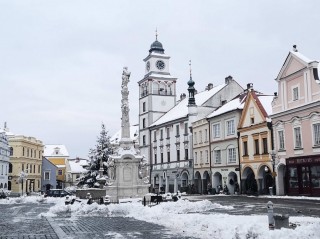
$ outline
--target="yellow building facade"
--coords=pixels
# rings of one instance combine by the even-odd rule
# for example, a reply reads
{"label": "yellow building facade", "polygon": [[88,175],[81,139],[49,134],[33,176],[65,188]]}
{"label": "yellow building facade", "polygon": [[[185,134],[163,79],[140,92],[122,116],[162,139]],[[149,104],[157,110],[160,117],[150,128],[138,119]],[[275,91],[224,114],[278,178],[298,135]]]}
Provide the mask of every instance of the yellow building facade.
{"label": "yellow building facade", "polygon": [[37,192],[41,191],[41,178],[42,156],[44,147],[43,142],[33,137],[29,137],[21,135],[17,135],[7,134],[10,150],[9,182],[11,193],[13,195],[19,195],[32,192]]}

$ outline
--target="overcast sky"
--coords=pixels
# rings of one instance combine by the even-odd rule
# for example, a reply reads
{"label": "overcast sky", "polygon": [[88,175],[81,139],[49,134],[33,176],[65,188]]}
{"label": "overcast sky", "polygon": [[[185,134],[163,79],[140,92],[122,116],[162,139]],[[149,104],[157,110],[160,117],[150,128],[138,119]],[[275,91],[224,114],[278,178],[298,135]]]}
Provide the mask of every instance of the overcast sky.
{"label": "overcast sky", "polygon": [[151,44],[155,39],[155,29],[158,28],[158,39],[163,45],[166,54],[171,56],[170,65],[171,75],[178,78],[177,88],[178,96],[187,90],[187,82],[189,78],[189,60],[192,60],[193,79],[197,90],[201,92],[210,81],[214,85],[223,83],[226,76],[231,75],[244,87],[251,81],[255,89],[270,94],[277,91],[276,77],[292,45],[296,44],[300,53],[312,59],[320,59],[319,36],[320,22],[319,1],[276,0],[272,1],[242,1],[236,0],[222,1],[204,0],[200,1],[178,0],[164,0],[160,1],[146,0],[109,1],[105,0],[57,0],[53,1],[33,0],[0,0],[0,83],[1,95],[0,128],[6,121],[11,132],[35,137],[45,144],[65,144],[71,157],[87,157],[89,148],[94,146],[103,121],[111,136],[120,129],[121,109],[121,78],[123,66],[127,66],[131,72],[129,87],[130,119],[131,124],[138,123],[138,81],[143,78],[145,71],[143,59],[147,56]]}

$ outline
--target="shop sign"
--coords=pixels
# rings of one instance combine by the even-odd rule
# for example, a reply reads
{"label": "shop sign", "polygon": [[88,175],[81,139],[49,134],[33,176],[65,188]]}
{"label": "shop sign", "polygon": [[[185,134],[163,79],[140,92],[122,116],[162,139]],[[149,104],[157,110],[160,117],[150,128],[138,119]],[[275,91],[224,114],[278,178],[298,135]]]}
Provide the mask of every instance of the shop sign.
{"label": "shop sign", "polygon": [[287,165],[298,164],[303,164],[316,163],[320,163],[320,158],[310,158],[312,157],[308,158],[307,157],[305,158],[292,158],[287,159]]}

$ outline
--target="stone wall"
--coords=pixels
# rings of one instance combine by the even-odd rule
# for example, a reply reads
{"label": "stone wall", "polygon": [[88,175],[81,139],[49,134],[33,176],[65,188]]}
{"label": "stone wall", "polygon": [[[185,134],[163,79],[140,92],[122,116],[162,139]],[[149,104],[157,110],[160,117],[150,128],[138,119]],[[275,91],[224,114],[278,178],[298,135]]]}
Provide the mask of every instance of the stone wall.
{"label": "stone wall", "polygon": [[76,197],[79,197],[81,199],[85,199],[88,192],[89,193],[90,193],[93,199],[100,198],[104,196],[106,196],[106,190],[104,189],[100,189],[90,188],[88,189],[77,189],[76,192]]}

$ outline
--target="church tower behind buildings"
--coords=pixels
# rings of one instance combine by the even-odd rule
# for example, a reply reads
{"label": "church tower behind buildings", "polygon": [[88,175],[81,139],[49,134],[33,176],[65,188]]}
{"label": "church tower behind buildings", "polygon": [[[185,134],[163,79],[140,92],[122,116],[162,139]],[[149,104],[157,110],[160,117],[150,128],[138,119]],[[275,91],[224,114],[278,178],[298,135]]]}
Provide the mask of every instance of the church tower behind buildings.
{"label": "church tower behind buildings", "polygon": [[150,152],[152,149],[151,134],[150,136],[149,126],[176,105],[176,82],[177,78],[170,76],[169,63],[170,56],[165,54],[162,44],[157,39],[157,34],[156,39],[151,45],[148,56],[144,59],[145,65],[145,76],[138,82],[139,86],[139,142],[141,154],[145,156],[149,163],[150,161]]}

